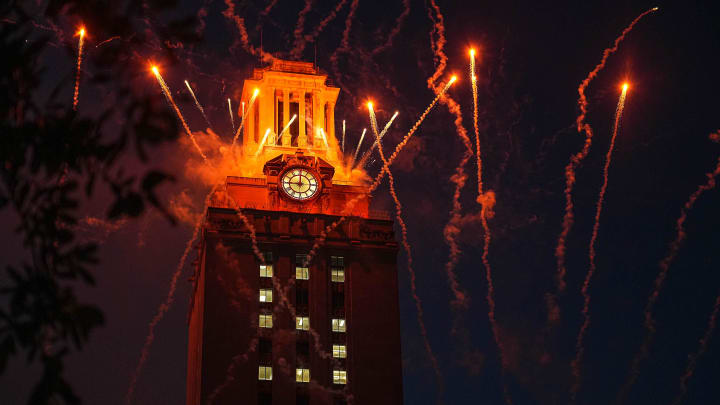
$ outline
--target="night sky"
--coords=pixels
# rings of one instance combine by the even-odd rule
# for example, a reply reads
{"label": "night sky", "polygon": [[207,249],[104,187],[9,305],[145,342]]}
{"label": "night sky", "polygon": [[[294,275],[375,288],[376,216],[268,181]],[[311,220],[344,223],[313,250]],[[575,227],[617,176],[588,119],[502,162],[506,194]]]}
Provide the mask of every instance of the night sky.
{"label": "night sky", "polygon": [[[442,233],[448,223],[455,184],[450,181],[465,150],[446,106],[438,103],[392,167],[407,226],[430,343],[439,363],[445,389],[441,394],[419,332],[404,252],[398,254],[405,404],[463,402],[503,404],[503,386],[516,404],[567,404],[573,380],[570,367],[582,318],[581,286],[588,270],[588,248],[621,82],[631,83],[613,157],[597,243],[597,269],[589,290],[592,297],[578,404],[617,404],[618,393],[628,377],[631,363],[645,335],[642,315],[683,205],[718,163],[720,145],[708,137],[720,128],[720,4],[713,2],[541,2],[533,1],[477,2],[437,1],[444,20],[448,65],[440,80],[457,73],[459,80],[448,93],[460,104],[465,127],[474,145],[468,51],[471,46],[478,50],[479,128],[485,188],[496,192],[495,216],[488,220],[492,238],[489,253],[495,290],[496,317],[507,366],[504,376],[488,318],[487,283],[482,261],[483,233],[479,213],[475,157],[464,168],[469,177],[461,195],[460,258],[455,270],[470,303],[466,310],[454,307],[445,267],[450,251]],[[96,267],[97,287],[81,289],[81,298],[101,306],[107,324],[94,332],[86,349],[70,357],[65,373],[86,404],[122,403],[152,317],[167,293],[169,281],[193,228],[184,221],[173,227],[158,211],[152,211],[111,228],[85,225],[82,236],[101,242],[101,263]],[[339,53],[337,73],[329,59],[340,43],[352,0],[348,1],[303,53],[302,60],[317,62],[342,89],[336,110],[337,135],[343,118],[348,122],[348,145],[355,147],[363,127],[370,127],[364,102],[373,98],[381,125],[398,109],[401,113],[386,138],[386,150],[399,142],[434,96],[426,81],[435,71],[430,1],[357,2],[347,53]],[[670,404],[680,391],[680,379],[705,330],[720,288],[720,192],[711,189],[702,194],[686,218],[687,237],[672,264],[654,310],[657,332],[625,403]],[[226,98],[237,104],[242,83],[261,62],[243,49],[237,27],[225,16],[226,2],[207,0],[203,2],[182,1],[175,10],[151,16],[137,26],[146,32],[162,31],[169,16],[189,16],[202,40],[190,45],[151,43],[137,49],[138,87],[151,94],[160,91],[145,62],[157,61],[193,131],[206,127],[184,88],[183,79],[190,80],[217,134],[230,134]],[[138,381],[135,404],[184,404],[190,266],[186,265],[173,307],[157,328],[149,359]],[[595,133],[589,154],[578,170],[574,192],[575,222],[567,240],[567,291],[559,297],[560,319],[554,328],[547,328],[547,294],[555,293],[556,260],[554,254],[565,206],[565,165],[582,147],[584,135],[577,132],[578,85],[602,58],[602,53],[634,18],[656,5],[660,10],[641,19],[588,88],[588,121]],[[288,58],[303,0],[279,1],[264,18],[258,18],[270,1],[235,2],[235,13],[245,18],[251,44],[262,49],[276,57]],[[86,75],[93,76],[93,47],[112,35],[93,25],[92,16],[65,10],[55,21],[64,38],[50,31],[52,44],[43,55],[50,69],[43,74],[48,83],[67,82],[62,91],[71,101],[76,42],[71,35],[82,20],[89,28]],[[189,206],[197,213],[210,187],[184,175],[190,151],[178,142],[151,150],[150,162],[142,163],[132,154],[124,159],[130,171],[154,167],[176,174],[178,181],[161,189],[170,207]],[[720,337],[715,333],[689,382],[685,404],[720,403]],[[0,403],[23,404],[40,368],[26,365],[20,355],[0,379]],[[10,210],[0,211],[3,241],[0,245],[0,265],[19,262],[20,242],[12,231],[17,219]],[[96,104],[108,99],[113,87],[81,87],[80,112],[91,115]],[[303,33],[308,34],[338,3],[318,0],[307,13]],[[82,205],[87,218],[104,218],[110,196],[101,192]],[[394,210],[385,183],[374,195],[376,208]],[[373,54],[396,26],[400,29],[389,47]],[[49,24],[40,16],[37,29],[44,34]],[[405,4],[410,6],[409,14],[398,23]],[[375,161],[369,173],[376,174],[380,166]]]}

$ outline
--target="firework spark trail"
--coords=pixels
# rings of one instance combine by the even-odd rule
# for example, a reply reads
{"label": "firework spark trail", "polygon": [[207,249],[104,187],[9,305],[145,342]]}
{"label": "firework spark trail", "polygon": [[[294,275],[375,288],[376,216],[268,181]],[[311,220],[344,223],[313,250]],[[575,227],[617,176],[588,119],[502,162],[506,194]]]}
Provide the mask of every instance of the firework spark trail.
{"label": "firework spark trail", "polygon": [[193,144],[206,163],[208,162],[206,155],[202,151],[200,147],[196,141],[195,137],[190,129],[177,105],[174,101],[167,85],[164,80],[160,74],[158,69],[156,66],[152,66],[152,70],[161,88],[164,93],[166,98],[175,111],[183,127],[190,138]]}
{"label": "firework spark trail", "polygon": [[363,129],[363,130],[359,141],[357,147],[350,165],[351,170],[352,169],[356,160],[361,146],[366,132],[366,128]]}
{"label": "firework spark trail", "polygon": [[81,28],[78,32],[79,39],[78,46],[78,51],[76,73],[74,90],[73,101],[73,110],[76,111],[77,109],[79,98],[79,90],[81,74],[82,56],[84,45],[85,28]]}
{"label": "firework spark trail", "polygon": [[[294,48],[292,49],[290,53],[293,58],[300,58],[308,43],[314,42],[327,25],[338,16],[337,15],[342,8],[347,2],[347,0],[340,0],[331,11],[315,28],[310,34],[306,35],[296,35]],[[299,19],[297,24],[300,24]],[[302,34],[302,32],[298,33]]]}
{"label": "firework spark trail", "polygon": [[331,54],[330,59],[332,69],[335,77],[338,82],[338,87],[343,88],[341,72],[339,70],[339,55],[348,52],[350,48],[349,40],[349,36],[352,26],[353,20],[360,0],[352,0],[349,11],[344,24],[345,28],[343,31],[341,42],[339,47]]}
{"label": "firework spark trail", "polygon": [[342,122],[342,138],[341,149],[344,154],[345,137],[346,133],[346,123],[344,119]]}
{"label": "firework spark trail", "polygon": [[[242,46],[245,51],[257,57],[261,57],[263,61],[269,61],[273,60],[273,56],[259,48],[254,47],[250,42],[250,40],[245,23],[245,19],[240,17],[235,14],[235,6],[233,0],[225,0],[226,9],[222,12],[223,16],[235,25],[240,35],[240,41]],[[232,50],[237,47],[237,39],[230,48]],[[273,3],[267,8],[269,9],[275,4]]]}
{"label": "firework spark trail", "polygon": [[213,127],[210,123],[202,105],[199,102],[197,98],[188,81],[186,80],[184,81],[198,109],[203,117],[209,128]]}
{"label": "firework spark trail", "polygon": [[[574,222],[574,205],[572,195],[574,185],[576,181],[576,170],[588,154],[592,143],[593,132],[591,126],[585,122],[587,110],[587,99],[584,92],[590,83],[604,67],[609,56],[616,52],[620,44],[626,36],[642,18],[648,14],[658,10],[657,6],[642,13],[629,24],[615,40],[613,46],[604,50],[602,59],[581,83],[578,88],[579,98],[578,102],[581,112],[576,120],[578,132],[585,132],[585,140],[581,151],[572,156],[565,169],[566,185],[564,192],[566,203],[561,232],[558,238],[555,254],[557,261],[557,272],[556,276],[557,294],[563,293],[566,287],[565,276],[567,272],[565,255],[567,238]],[[560,310],[556,307],[555,312]]]}
{"label": "firework spark trail", "polygon": [[299,59],[301,56],[305,41],[303,35],[304,27],[307,13],[312,9],[313,0],[306,0],[303,9],[299,12],[297,21],[296,26],[293,33],[295,38],[293,48],[290,52],[291,58],[295,59]]}
{"label": "firework spark trail", "polygon": [[473,106],[473,122],[476,145],[477,168],[478,196],[483,196],[482,170],[482,162],[479,136],[478,115],[478,91],[476,71],[475,54],[475,49],[470,49],[470,75],[472,88]]}
{"label": "firework spark trail", "polygon": [[716,326],[718,314],[720,311],[720,293],[717,297],[703,337],[700,339],[699,346],[696,352],[692,354],[688,357],[688,363],[685,371],[680,380],[680,392],[671,405],[680,405],[682,402],[687,392],[688,386],[687,387],[688,382],[693,375],[698,361],[705,353],[710,340]]}
{"label": "firework spark trail", "polygon": [[228,108],[229,116],[230,118],[232,131],[235,132],[234,113],[233,115],[231,100],[230,98],[227,98]]}
{"label": "firework spark trail", "polygon": [[403,10],[395,22],[392,30],[388,35],[386,42],[382,45],[378,47],[371,52],[371,56],[374,56],[382,52],[391,47],[394,39],[399,33],[403,26],[405,20],[409,14],[411,6],[410,4],[410,0],[403,0]]}
{"label": "firework spark trail", "polygon": [[385,135],[394,121],[397,117],[400,112],[396,111],[380,133],[379,132],[379,137],[380,141],[376,140],[371,146],[365,153],[358,164],[358,167],[364,167],[371,155],[375,148],[379,146],[382,139]]}
{"label": "firework spark trail", "polygon": [[269,134],[271,131],[270,127],[269,129],[268,127],[262,139],[254,156],[257,157],[261,151],[263,146],[264,146]]}
{"label": "firework spark trail", "polygon": [[[191,238],[187,243],[177,267],[171,278],[170,287],[165,300],[159,307],[155,315],[149,324],[149,331],[142,349],[140,358],[132,376],[131,381],[125,399],[126,404],[131,404],[139,376],[149,356],[150,349],[155,338],[155,328],[169,310],[173,302],[178,280],[181,274],[188,256],[195,242],[199,236],[204,220],[204,215],[201,215],[196,224]],[[210,203],[211,198],[218,186],[217,184],[211,190],[206,197],[202,213],[205,213]]]}
{"label": "firework spark trail", "polygon": [[[449,112],[455,116],[456,131],[465,147],[465,151],[451,180],[456,185],[449,220],[444,230],[446,241],[450,249],[450,257],[446,266],[446,271],[452,287],[456,277],[454,269],[459,259],[460,250],[456,240],[460,229],[458,225],[462,217],[462,207],[459,201],[461,192],[465,185],[467,178],[464,167],[472,157],[473,153],[471,142],[463,125],[460,107],[451,97],[446,97],[441,100],[448,108]],[[489,227],[487,223],[487,218],[492,217],[495,200],[492,192],[478,195],[477,201],[482,204],[481,209],[481,218],[485,235],[484,239],[483,262],[485,268],[488,287],[486,299],[488,303],[488,316],[501,365],[501,374],[504,380],[507,368],[504,348],[501,343],[499,336],[499,328],[495,316],[494,289],[491,270],[488,259],[490,238]],[[447,66],[447,56],[443,50],[446,43],[444,22],[444,18],[435,0],[429,0],[428,16],[433,23],[433,30],[431,34],[431,47],[433,51],[436,68],[435,72],[427,81],[428,87],[437,93],[439,89],[435,83]],[[503,382],[503,391],[504,399],[507,404],[512,404],[512,400],[509,394],[507,383]],[[455,302],[463,303],[466,298],[465,294],[458,294],[459,291],[453,290],[455,297]]]}
{"label": "firework spark trail", "polygon": [[241,122],[236,131],[232,142],[231,147],[235,147],[234,146],[244,126],[245,121],[248,114],[252,108],[257,97],[259,93],[259,89],[255,89],[253,95],[250,100],[247,108],[244,114],[241,118]]}
{"label": "firework spark trail", "polygon": [[634,383],[639,375],[640,369],[640,364],[648,355],[650,346],[656,332],[655,323],[652,314],[654,306],[658,298],[669,270],[671,264],[676,257],[684,241],[687,237],[684,227],[688,214],[698,199],[704,192],[715,188],[716,184],[716,179],[720,174],[720,157],[713,172],[706,173],[707,182],[701,185],[693,192],[685,203],[681,210],[680,215],[676,222],[676,234],[675,238],[671,243],[668,252],[659,264],[660,270],[653,284],[654,288],[649,298],[645,308],[644,317],[645,336],[638,352],[633,359],[627,381],[621,390],[618,397],[618,403],[622,404]]}
{"label": "firework spark trail", "polygon": [[[443,390],[443,380],[436,357],[431,348],[424,319],[424,312],[422,307],[422,303],[417,293],[416,280],[416,275],[412,266],[412,259],[411,248],[407,236],[407,227],[402,217],[402,206],[396,192],[394,182],[394,178],[389,168],[389,163],[384,154],[375,114],[373,108],[373,104],[370,102],[367,103],[371,123],[372,131],[375,136],[378,147],[378,152],[388,177],[389,189],[396,208],[396,219],[401,229],[402,239],[402,244],[405,250],[407,257],[407,263],[411,284],[411,293],[414,300],[417,312],[417,320],[423,340],[424,346],[436,375],[440,396]],[[392,123],[390,119],[386,128]]]}
{"label": "firework spark trail", "polygon": [[[388,159],[388,165],[383,167],[377,175],[369,187],[367,193],[368,197],[378,187],[384,176],[387,168],[391,165],[399,153],[404,147],[436,104],[445,94],[445,93],[455,81],[454,76],[441,90],[411,128],[395,149]],[[328,234],[340,225],[352,211],[355,205],[360,199],[360,197],[355,197],[347,202],[340,218],[329,225],[322,231],[319,237],[315,240],[311,249],[308,255],[308,262],[311,262],[318,249],[324,244]]]}
{"label": "firework spark trail", "polygon": [[571,402],[575,403],[577,395],[579,391],[581,382],[581,365],[584,353],[584,338],[590,323],[590,317],[589,308],[591,297],[589,291],[591,281],[596,269],[596,246],[599,230],[600,220],[609,178],[609,171],[616,139],[624,107],[628,85],[624,83],[615,114],[614,126],[609,148],[607,152],[603,172],[603,183],[601,187],[596,205],[595,221],[593,227],[591,239],[589,245],[589,269],[586,275],[581,291],[583,299],[583,306],[582,310],[583,322],[578,334],[576,341],[576,355],[571,364],[571,368],[574,379],[571,389]]}

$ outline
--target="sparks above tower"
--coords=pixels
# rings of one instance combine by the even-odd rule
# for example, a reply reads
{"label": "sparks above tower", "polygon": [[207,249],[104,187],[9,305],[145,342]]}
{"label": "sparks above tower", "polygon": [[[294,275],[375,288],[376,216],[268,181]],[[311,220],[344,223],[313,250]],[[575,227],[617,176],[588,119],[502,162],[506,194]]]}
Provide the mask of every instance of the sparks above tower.
{"label": "sparks above tower", "polygon": [[[246,115],[242,147],[249,159],[257,159],[256,175],[228,174],[224,190],[212,199],[203,228],[189,321],[187,389],[187,404],[305,404],[321,405],[349,404],[398,405],[402,403],[402,377],[396,258],[397,250],[392,221],[387,213],[371,210],[366,185],[349,171],[335,137],[334,108],[340,89],[328,84],[327,76],[310,63],[274,60],[268,68],[256,69],[243,85],[242,100],[247,106],[256,89],[259,95]],[[308,253],[323,231],[343,214],[349,214],[308,261]],[[347,213],[350,200],[357,201]],[[253,247],[253,230],[258,248]]]}

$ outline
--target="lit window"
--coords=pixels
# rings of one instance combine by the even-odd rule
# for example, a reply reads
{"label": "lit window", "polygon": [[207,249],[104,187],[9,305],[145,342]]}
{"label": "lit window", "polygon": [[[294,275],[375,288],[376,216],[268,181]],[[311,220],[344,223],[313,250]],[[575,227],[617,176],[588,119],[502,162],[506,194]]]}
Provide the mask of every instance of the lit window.
{"label": "lit window", "polygon": [[310,371],[309,369],[301,368],[297,368],[296,371],[296,382],[302,382],[306,383],[310,381]]}
{"label": "lit window", "polygon": [[271,264],[262,264],[258,267],[260,267],[260,277],[272,277],[273,275],[273,265]]}
{"label": "lit window", "polygon": [[272,289],[260,289],[259,300],[261,302],[272,302]]}
{"label": "lit window", "polygon": [[272,328],[273,326],[273,319],[271,314],[260,314],[259,317],[259,326],[262,328]]}
{"label": "lit window", "polygon": [[345,276],[344,269],[333,269],[332,268],[331,273],[332,282],[337,282],[341,283],[345,281]]}
{"label": "lit window", "polygon": [[295,262],[296,264],[296,279],[309,280],[309,268],[307,262],[307,254],[297,254]]}
{"label": "lit window", "polygon": [[310,317],[296,317],[296,329],[299,330],[305,330],[305,331],[309,330],[310,325],[309,318]]}
{"label": "lit window", "polygon": [[346,350],[346,346],[344,345],[333,345],[332,349],[334,358],[345,358],[347,357]]}
{"label": "lit window", "polygon": [[341,283],[345,281],[344,264],[344,257],[340,256],[331,256],[330,258],[331,278],[332,282],[337,282]]}
{"label": "lit window", "polygon": [[332,319],[332,331],[335,332],[346,332],[346,324],[345,319]]}
{"label": "lit window", "polygon": [[333,370],[333,383],[336,384],[343,384],[343,385],[347,383],[347,372],[344,370]]}
{"label": "lit window", "polygon": [[263,380],[270,381],[272,380],[272,367],[270,366],[259,366],[259,380]]}

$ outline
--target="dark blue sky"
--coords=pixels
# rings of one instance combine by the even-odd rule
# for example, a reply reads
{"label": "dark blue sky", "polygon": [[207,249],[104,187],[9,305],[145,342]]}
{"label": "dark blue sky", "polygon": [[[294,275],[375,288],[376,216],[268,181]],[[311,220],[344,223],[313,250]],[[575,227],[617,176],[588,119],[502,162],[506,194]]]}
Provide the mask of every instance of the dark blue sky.
{"label": "dark blue sky", "polygon": [[[439,2],[447,34],[448,73],[456,72],[460,80],[450,93],[461,105],[465,127],[472,135],[472,102],[467,72],[469,45],[480,48],[479,79],[480,130],[486,187],[497,192],[496,216],[488,222],[494,239],[490,248],[501,340],[510,363],[504,380],[516,404],[567,404],[575,340],[581,321],[580,288],[588,268],[588,243],[620,84],[625,78],[632,83],[615,149],[598,242],[597,272],[592,282],[591,324],[586,339],[579,404],[613,404],[643,337],[642,314],[682,205],[716,165],[720,147],[707,136],[720,128],[719,90],[720,32],[718,5],[711,2],[650,3],[646,2]],[[477,215],[474,159],[466,168],[469,178],[461,199],[465,218],[460,239],[462,254],[456,272],[472,303],[459,315],[450,306],[451,295],[444,268],[449,253],[442,234],[449,217],[453,186],[450,181],[463,149],[446,107],[438,105],[398,159],[394,172],[408,227],[431,346],[438,357],[445,383],[445,403],[476,402],[501,405],[503,381],[487,314],[485,270],[481,264],[482,230]],[[170,226],[162,216],[152,211],[103,238],[96,287],[83,290],[82,297],[101,306],[107,325],[95,332],[86,351],[70,357],[67,376],[87,404],[122,402],[147,332],[147,324],[167,292],[169,280],[191,231],[189,225]],[[330,56],[339,45],[351,0],[317,38],[317,62],[342,88],[335,121],[348,120],[348,144],[355,146],[362,128],[368,125],[363,100],[373,97],[382,123],[399,108],[397,123],[386,138],[389,146],[397,143],[434,96],[425,83],[434,70],[430,21],[425,1],[409,0],[410,10],[390,48],[374,56],[371,51],[385,42],[404,6],[401,2],[359,2],[350,34],[351,51],[340,56],[339,72],[333,72]],[[704,193],[687,217],[687,238],[671,268],[654,313],[658,331],[627,402],[643,404],[671,403],[677,394],[688,354],[696,350],[720,287],[720,218],[718,190]],[[217,132],[229,133],[226,97],[235,97],[258,60],[237,46],[239,32],[224,15],[224,1],[184,2],[173,12],[151,16],[141,29],[161,31],[168,15],[204,16],[199,43],[165,51],[167,44],[152,44],[136,49],[140,59],[159,61],[166,81],[175,91],[192,128],[203,129],[203,120],[183,92],[183,79],[191,81]],[[577,86],[602,57],[602,52],[637,15],[655,5],[662,9],[639,22],[588,89],[589,121],[596,133],[592,149],[578,172],[575,190],[576,222],[568,240],[568,292],[559,299],[563,317],[552,333],[545,330],[545,294],[554,291],[555,248],[564,209],[564,168],[571,154],[581,150],[583,136],[573,128],[577,112]],[[161,323],[135,396],[137,404],[179,404],[185,401],[186,317],[190,291],[188,267],[182,277],[174,307]],[[403,254],[398,257],[401,292],[405,403],[432,403],[438,388],[421,342]],[[262,21],[263,49],[278,57],[288,57],[302,0],[280,1]],[[714,404],[720,397],[720,337],[714,336],[689,385],[686,404]],[[169,202],[185,191],[198,206],[207,190],[182,174],[183,158],[176,144],[153,150],[150,166],[179,174],[178,182],[163,189]],[[38,371],[15,359],[0,381],[0,397],[11,403],[22,403]],[[74,72],[71,39],[47,50],[47,81],[67,80]],[[235,12],[245,17],[252,45],[260,47],[258,16],[268,4],[262,1],[237,3]],[[111,96],[112,88],[82,88],[81,111]],[[306,33],[328,14],[335,2],[315,3],[307,15]],[[6,231],[0,253],[2,264],[14,262],[20,244]],[[109,196],[99,195],[87,204],[84,213],[102,218]],[[379,208],[393,209],[385,185],[374,197]],[[105,38],[89,38],[86,70],[92,75],[93,46]],[[80,16],[62,15],[68,38]],[[460,316],[466,338],[451,332],[453,320]],[[10,212],[0,213],[3,230],[17,222]],[[302,58],[313,61],[314,47],[309,44]],[[149,75],[146,92],[159,91]],[[142,167],[133,157],[127,160],[129,168]]]}

